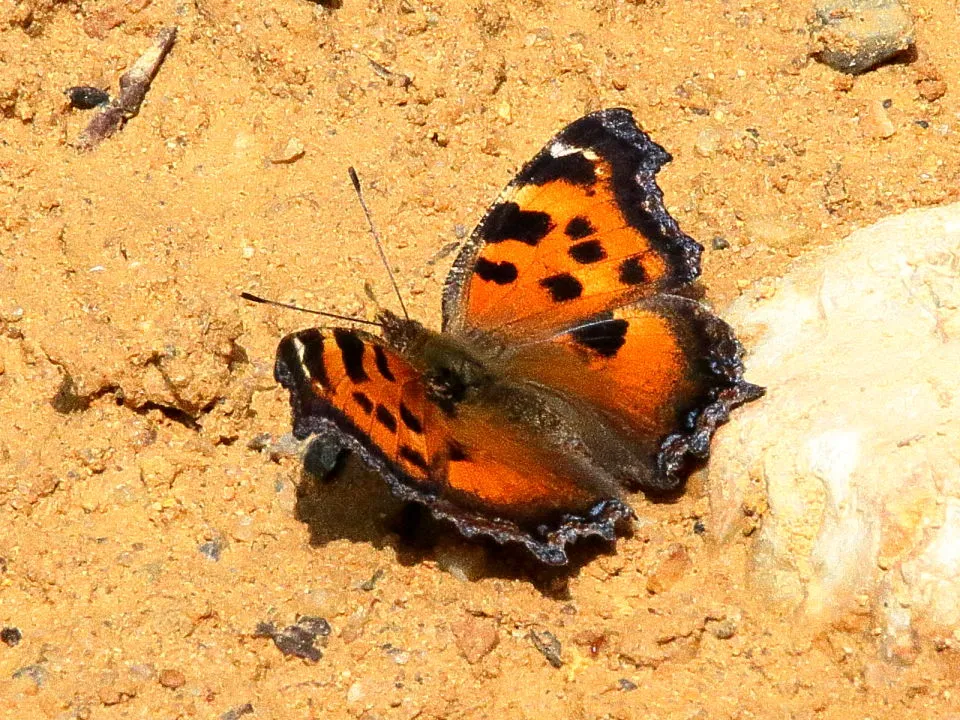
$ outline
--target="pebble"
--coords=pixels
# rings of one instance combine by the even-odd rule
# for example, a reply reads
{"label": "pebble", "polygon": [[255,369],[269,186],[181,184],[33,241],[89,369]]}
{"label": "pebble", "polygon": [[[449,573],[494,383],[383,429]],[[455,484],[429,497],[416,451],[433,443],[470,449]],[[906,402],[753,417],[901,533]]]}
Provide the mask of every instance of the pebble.
{"label": "pebble", "polygon": [[938,69],[929,59],[923,57],[911,66],[918,92],[921,98],[929,102],[937,101],[947,93],[947,85]]}
{"label": "pebble", "polygon": [[67,89],[65,93],[71,106],[76,109],[87,110],[95,108],[106,104],[110,102],[110,95],[102,89],[90,86],[75,86]]}
{"label": "pebble", "polygon": [[290,138],[284,146],[275,150],[269,161],[274,164],[290,164],[302,158],[305,154],[305,145],[297,138]]}
{"label": "pebble", "polygon": [[225,712],[220,716],[220,720],[237,720],[242,716],[254,713],[254,709],[251,703],[246,703],[242,705],[231,709]]}
{"label": "pebble", "polygon": [[326,638],[330,635],[331,629],[329,623],[323,618],[312,616],[300,616],[295,624],[278,631],[272,623],[262,622],[257,625],[255,636],[272,638],[277,648],[285,655],[291,655],[315,662],[322,658],[322,651],[319,646],[326,644]]}
{"label": "pebble", "polygon": [[171,689],[177,689],[184,686],[187,680],[181,671],[174,669],[165,669],[160,671],[158,679],[159,683],[164,687]]}
{"label": "pebble", "polygon": [[672,543],[662,552],[654,570],[647,578],[647,590],[652,594],[657,594],[665,592],[675,585],[692,566],[692,562],[685,547],[678,543]]}
{"label": "pebble", "polygon": [[136,696],[137,692],[136,687],[132,684],[124,683],[107,685],[100,688],[97,693],[98,698],[103,705],[108,706],[117,705],[127,701]]}
{"label": "pebble", "polygon": [[731,638],[736,634],[738,627],[738,622],[733,618],[725,618],[721,620],[711,620],[706,623],[706,628],[716,639],[726,640]]}
{"label": "pebble", "polygon": [[22,633],[17,627],[4,627],[0,632],[0,640],[9,647],[14,647],[19,644],[22,639]]}
{"label": "pebble", "polygon": [[896,128],[889,116],[887,110],[879,100],[874,100],[867,103],[863,113],[861,114],[860,123],[861,130],[866,137],[880,139],[885,139],[890,137],[896,133]]}
{"label": "pebble", "polygon": [[199,545],[198,551],[209,559],[216,562],[220,559],[223,547],[222,543],[218,540],[212,540]]}
{"label": "pebble", "polygon": [[451,627],[459,651],[469,664],[476,664],[491,652],[499,643],[499,637],[496,622],[491,618],[486,618],[469,615],[465,618]]}
{"label": "pebble", "polygon": [[695,142],[694,148],[697,154],[705,158],[714,155],[717,151],[720,145],[721,135],[715,128],[705,128],[700,131]]}
{"label": "pebble", "polygon": [[383,568],[378,568],[372,575],[372,576],[358,585],[359,589],[366,592],[370,592],[374,590],[378,582],[387,574]]}
{"label": "pebble", "polygon": [[484,546],[453,539],[439,542],[434,550],[435,556],[439,567],[461,581],[475,581],[484,577],[487,567],[487,552]]}
{"label": "pebble", "polygon": [[363,699],[365,694],[362,685],[359,681],[353,683],[349,688],[346,695],[347,704],[355,704],[359,702]]}
{"label": "pebble", "polygon": [[11,674],[12,679],[27,678],[33,682],[36,687],[41,687],[45,684],[47,677],[47,673],[41,665],[37,664],[22,667]]}
{"label": "pebble", "polygon": [[820,0],[816,3],[814,20],[811,28],[818,60],[841,72],[852,74],[859,74],[867,71],[898,53],[910,48],[914,44],[913,24],[909,13],[900,0]]}
{"label": "pebble", "polygon": [[546,659],[552,667],[559,669],[564,664],[561,655],[562,647],[560,642],[552,632],[546,630],[539,632],[531,630],[528,636],[534,646]]}

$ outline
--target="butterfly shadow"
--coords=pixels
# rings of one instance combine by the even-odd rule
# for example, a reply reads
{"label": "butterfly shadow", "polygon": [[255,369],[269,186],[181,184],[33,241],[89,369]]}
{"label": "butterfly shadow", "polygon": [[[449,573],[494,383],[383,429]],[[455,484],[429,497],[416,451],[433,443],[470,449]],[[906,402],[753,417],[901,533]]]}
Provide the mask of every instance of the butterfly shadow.
{"label": "butterfly shadow", "polygon": [[407,567],[435,561],[439,572],[447,572],[472,582],[493,578],[528,582],[546,597],[561,601],[570,599],[569,582],[587,565],[599,558],[616,552],[616,546],[597,538],[582,538],[568,548],[569,564],[559,567],[552,567],[539,562],[521,546],[513,544],[501,545],[487,538],[464,539],[452,524],[435,519],[424,506],[395,498],[382,479],[351,454],[343,452],[329,471],[323,464],[313,463],[306,457],[297,491],[295,517],[309,527],[311,545],[321,548],[335,541],[366,543],[378,549],[392,548],[398,563]]}

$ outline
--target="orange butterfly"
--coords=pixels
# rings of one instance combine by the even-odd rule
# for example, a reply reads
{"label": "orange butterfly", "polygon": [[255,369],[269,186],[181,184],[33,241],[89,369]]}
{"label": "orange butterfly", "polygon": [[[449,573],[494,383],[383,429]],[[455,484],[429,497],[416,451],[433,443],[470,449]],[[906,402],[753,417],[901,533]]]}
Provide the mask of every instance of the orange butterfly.
{"label": "orange butterfly", "polygon": [[295,437],[320,435],[355,453],[384,478],[395,495],[427,506],[436,517],[452,521],[462,534],[524,544],[544,564],[566,564],[566,544],[589,534],[613,541],[617,522],[635,515],[623,499],[623,488],[662,491],[678,488],[691,462],[707,457],[712,434],[734,407],[763,395],[763,389],[742,380],[741,347],[729,327],[697,302],[673,293],[698,278],[701,246],[682,232],[667,212],[654,176],[671,156],[637,127],[628,109],[610,109],[585,116],[569,125],[523,168],[490,209],[456,259],[443,290],[443,326],[440,333],[386,311],[379,313],[382,337],[346,327],[306,329],[286,336],[279,344],[274,376],[290,393]]}

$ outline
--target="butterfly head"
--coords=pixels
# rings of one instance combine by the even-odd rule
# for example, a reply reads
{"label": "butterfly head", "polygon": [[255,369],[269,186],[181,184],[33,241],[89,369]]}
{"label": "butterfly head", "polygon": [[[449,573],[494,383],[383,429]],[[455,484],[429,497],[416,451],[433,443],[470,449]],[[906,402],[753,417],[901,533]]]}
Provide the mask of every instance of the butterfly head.
{"label": "butterfly head", "polygon": [[417,366],[423,374],[427,397],[450,417],[456,414],[456,407],[461,403],[477,396],[492,380],[490,369],[469,347],[448,334],[431,331],[418,322],[401,317],[387,310],[381,310],[377,316],[377,322],[381,324],[385,341]]}

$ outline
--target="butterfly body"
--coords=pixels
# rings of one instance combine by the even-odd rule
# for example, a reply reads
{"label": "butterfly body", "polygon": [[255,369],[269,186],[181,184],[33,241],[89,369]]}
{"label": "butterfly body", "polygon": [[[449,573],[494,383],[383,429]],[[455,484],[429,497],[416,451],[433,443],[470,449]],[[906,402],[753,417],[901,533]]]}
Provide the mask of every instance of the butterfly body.
{"label": "butterfly body", "polygon": [[617,523],[634,515],[623,499],[625,488],[658,491],[676,489],[688,464],[706,456],[713,431],[737,405],[760,396],[762,390],[742,380],[741,350],[730,328],[700,304],[674,293],[698,275],[700,246],[681,232],[664,208],[653,177],[669,156],[635,126],[629,111],[616,109],[589,115],[571,124],[523,169],[484,218],[456,260],[445,287],[443,328],[439,332],[386,311],[379,315],[382,337],[347,328],[311,329],[287,335],[278,348],[275,376],[290,392],[296,436],[322,435],[353,451],[382,475],[397,496],[427,505],[435,516],[452,521],[464,535],[521,543],[544,563],[566,563],[565,545],[588,534],[613,539]]}

